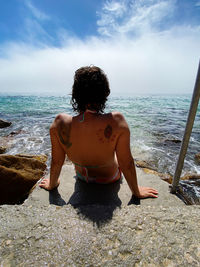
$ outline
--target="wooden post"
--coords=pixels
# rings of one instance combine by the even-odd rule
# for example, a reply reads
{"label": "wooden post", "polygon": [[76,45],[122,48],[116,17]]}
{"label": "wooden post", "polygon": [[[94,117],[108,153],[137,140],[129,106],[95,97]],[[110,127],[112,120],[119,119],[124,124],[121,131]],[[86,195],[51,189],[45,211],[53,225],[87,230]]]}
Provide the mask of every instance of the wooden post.
{"label": "wooden post", "polygon": [[176,193],[182,171],[183,166],[185,157],[187,150],[190,137],[192,131],[193,125],[195,119],[196,113],[198,106],[200,95],[200,62],[199,60],[199,65],[197,75],[194,89],[191,103],[187,121],[185,129],[184,136],[182,141],[181,148],[179,153],[179,157],[176,166],[176,168],[171,189],[171,193]]}

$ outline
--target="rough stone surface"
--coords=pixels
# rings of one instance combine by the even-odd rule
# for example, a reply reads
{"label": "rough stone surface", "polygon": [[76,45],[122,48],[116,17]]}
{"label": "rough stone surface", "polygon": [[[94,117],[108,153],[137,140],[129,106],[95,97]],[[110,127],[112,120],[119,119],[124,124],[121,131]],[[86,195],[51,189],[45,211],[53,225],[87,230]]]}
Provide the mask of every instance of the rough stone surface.
{"label": "rough stone surface", "polygon": [[0,118],[0,128],[4,128],[9,127],[12,123],[7,121],[1,120]]}
{"label": "rough stone surface", "polygon": [[144,168],[152,170],[155,170],[156,172],[156,168],[153,166],[148,162],[143,160],[136,160],[136,166],[139,168]]}
{"label": "rough stone surface", "polygon": [[150,163],[146,161],[142,160],[136,160],[136,165],[138,168],[142,168],[145,173],[152,174],[158,176],[163,180],[169,183],[170,185],[172,182],[173,177],[169,174],[165,173],[162,173],[158,172],[157,168]]}
{"label": "rough stone surface", "polygon": [[0,155],[0,204],[11,204],[20,202],[26,198],[29,193],[38,180],[44,175],[44,171],[46,168],[46,164],[42,162],[37,159],[23,157],[19,157],[10,155]]}
{"label": "rough stone surface", "polygon": [[198,162],[200,165],[200,153],[199,153],[195,155],[195,159],[197,163]]}
{"label": "rough stone surface", "polygon": [[[118,266],[126,267],[153,266],[178,266],[182,267],[195,266],[199,266],[200,260],[200,231],[199,227],[200,215],[200,208],[196,206],[190,207],[170,207],[168,208],[147,206],[145,207],[132,205],[116,209],[111,220],[98,226],[97,224],[87,218],[82,214],[80,209],[75,209],[69,205],[61,207],[52,205],[46,206],[28,206],[24,204],[20,206],[9,206],[5,205],[0,207],[1,222],[0,235],[0,262],[1,266],[32,266],[36,267],[47,266],[105,266],[109,267]],[[81,208],[82,210],[94,213],[100,209],[106,214],[110,212],[110,206],[87,205]]]}
{"label": "rough stone surface", "polygon": [[200,216],[200,206],[186,206],[179,198],[169,193],[168,185],[154,174],[144,173],[141,169],[137,170],[139,184],[154,187],[159,191],[159,197],[155,199],[138,200],[131,197],[131,193],[125,180],[108,185],[101,185],[89,184],[73,179],[74,173],[73,166],[66,164],[63,168],[61,174],[61,183],[58,188],[50,192],[43,190],[37,186],[23,205],[0,205],[0,218],[1,222],[0,233],[0,266],[32,266],[36,267],[51,266],[81,267],[86,266],[91,267],[95,266],[116,267],[147,267],[199,266],[200,258],[200,230],[199,226]]}
{"label": "rough stone surface", "polygon": [[[138,168],[142,168],[145,173],[152,174],[158,176],[163,180],[169,183],[170,184],[172,184],[173,178],[170,174],[165,173],[161,173],[157,171],[155,167],[151,166],[148,162],[139,160],[137,162],[136,160],[136,165]],[[195,180],[200,179],[200,175],[199,175],[196,173],[186,173],[184,176],[180,177],[180,180]]]}
{"label": "rough stone surface", "polygon": [[48,157],[45,155],[39,155],[25,154],[16,154],[15,156],[23,158],[34,159],[38,160],[43,163],[46,163]]}
{"label": "rough stone surface", "polygon": [[160,177],[161,179],[170,184],[172,184],[173,177],[169,174],[165,173],[161,173],[157,171],[147,168],[143,168],[143,170],[144,172],[149,174],[153,174]]}
{"label": "rough stone surface", "polygon": [[180,183],[178,187],[178,192],[183,200],[184,200],[184,202],[190,205],[195,205],[193,204],[200,205],[200,179],[191,179],[189,180],[180,181]]}
{"label": "rough stone surface", "polygon": [[200,175],[198,174],[192,173],[188,173],[186,174],[180,178],[182,179],[180,180],[193,180],[200,179]]}
{"label": "rough stone surface", "polygon": [[6,150],[8,150],[13,146],[14,142],[14,141],[13,137],[0,136],[0,142],[1,146],[6,148]]}
{"label": "rough stone surface", "polygon": [[6,152],[7,148],[4,146],[0,146],[0,154],[2,154]]}
{"label": "rough stone surface", "polygon": [[6,137],[12,137],[17,135],[20,134],[26,133],[26,131],[22,130],[16,130],[18,131],[13,131],[9,133]]}
{"label": "rough stone surface", "polygon": [[174,144],[172,143],[177,144],[181,143],[181,141],[182,140],[174,138],[172,139],[165,139],[164,142],[165,144],[170,143]]}

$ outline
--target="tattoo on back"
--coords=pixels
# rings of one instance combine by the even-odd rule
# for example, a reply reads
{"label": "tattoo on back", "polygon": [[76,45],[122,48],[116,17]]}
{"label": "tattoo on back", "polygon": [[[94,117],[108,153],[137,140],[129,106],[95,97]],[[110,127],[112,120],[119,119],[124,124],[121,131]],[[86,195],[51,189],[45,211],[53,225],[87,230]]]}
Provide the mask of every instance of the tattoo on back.
{"label": "tattoo on back", "polygon": [[109,144],[107,143],[114,142],[116,139],[116,135],[113,130],[112,126],[109,124],[104,128],[100,128],[97,132],[96,134],[98,138],[99,142],[103,144],[105,143]]}
{"label": "tattoo on back", "polygon": [[111,137],[112,133],[112,126],[108,124],[105,129],[104,132],[104,134],[105,138],[109,139]]}
{"label": "tattoo on back", "polygon": [[68,148],[70,148],[72,146],[72,142],[71,144],[70,140],[71,124],[70,124],[66,126],[62,125],[60,127],[58,130],[58,133],[61,143],[67,147]]}

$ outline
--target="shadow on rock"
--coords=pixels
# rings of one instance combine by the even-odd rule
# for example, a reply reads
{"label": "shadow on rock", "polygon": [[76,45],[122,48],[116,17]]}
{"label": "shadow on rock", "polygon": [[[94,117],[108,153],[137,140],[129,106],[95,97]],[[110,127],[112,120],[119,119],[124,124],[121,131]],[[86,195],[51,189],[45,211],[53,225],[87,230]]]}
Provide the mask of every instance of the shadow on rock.
{"label": "shadow on rock", "polygon": [[133,195],[132,196],[129,202],[128,201],[128,205],[132,205],[132,204],[136,205],[140,205],[141,203],[140,204],[140,199]]}
{"label": "shadow on rock", "polygon": [[59,206],[63,206],[67,204],[63,198],[61,197],[60,193],[59,193],[57,188],[54,189],[50,191],[49,192],[49,200],[50,204],[53,204]]}
{"label": "shadow on rock", "polygon": [[67,203],[70,204],[77,209],[78,213],[82,215],[95,223],[99,226],[102,224],[107,222],[112,219],[113,213],[116,208],[121,206],[121,201],[118,196],[118,194],[120,187],[121,181],[119,180],[114,183],[108,184],[89,184],[77,179],[75,185],[74,192]]}

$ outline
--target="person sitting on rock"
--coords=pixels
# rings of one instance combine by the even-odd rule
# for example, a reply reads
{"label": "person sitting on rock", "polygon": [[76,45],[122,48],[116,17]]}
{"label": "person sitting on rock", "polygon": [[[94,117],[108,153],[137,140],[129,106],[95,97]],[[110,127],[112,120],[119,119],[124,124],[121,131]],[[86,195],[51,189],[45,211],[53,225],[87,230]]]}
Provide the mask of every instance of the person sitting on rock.
{"label": "person sitting on rock", "polygon": [[51,190],[57,187],[60,183],[59,178],[62,166],[65,160],[65,155],[74,164],[77,178],[89,183],[102,183],[106,184],[114,182],[121,178],[123,173],[133,195],[139,198],[157,197],[158,192],[152,188],[138,186],[134,161],[130,148],[130,132],[129,127],[123,115],[119,112],[104,113],[105,104],[110,93],[109,83],[107,77],[101,69],[95,66],[80,68],[75,72],[71,103],[74,110],[79,114],[73,117],[67,114],[58,114],[50,128],[50,133],[52,149],[52,156],[50,174],[50,179],[43,179],[39,185],[46,190]]}

